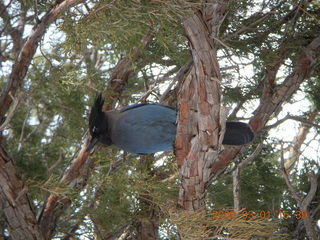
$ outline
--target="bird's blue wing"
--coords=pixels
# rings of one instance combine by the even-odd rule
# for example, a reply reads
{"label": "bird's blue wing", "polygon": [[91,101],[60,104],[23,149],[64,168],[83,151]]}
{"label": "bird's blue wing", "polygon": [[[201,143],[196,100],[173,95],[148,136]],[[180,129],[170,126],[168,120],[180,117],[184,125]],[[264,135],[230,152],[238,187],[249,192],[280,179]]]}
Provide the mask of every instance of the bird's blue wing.
{"label": "bird's blue wing", "polygon": [[120,112],[123,112],[134,109],[135,108],[136,108],[140,107],[151,104],[149,103],[138,103],[134,104],[127,106],[120,110]]}
{"label": "bird's blue wing", "polygon": [[127,106],[120,110],[120,112],[124,112],[130,110],[148,105],[154,105],[158,107],[163,107],[171,109],[174,111],[175,111],[175,109],[169,106],[164,105],[155,103],[138,103],[134,104]]}
{"label": "bird's blue wing", "polygon": [[136,104],[125,108],[126,109],[121,110],[121,115],[112,131],[113,142],[121,148],[129,152],[143,154],[147,154],[172,149],[176,132],[176,111],[169,107],[158,104]]}

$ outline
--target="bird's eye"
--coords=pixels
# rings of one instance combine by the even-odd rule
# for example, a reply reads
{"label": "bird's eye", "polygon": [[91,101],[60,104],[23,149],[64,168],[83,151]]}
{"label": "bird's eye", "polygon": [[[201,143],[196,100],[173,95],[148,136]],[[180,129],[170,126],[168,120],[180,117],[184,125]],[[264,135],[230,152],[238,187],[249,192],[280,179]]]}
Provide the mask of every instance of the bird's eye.
{"label": "bird's eye", "polygon": [[92,130],[93,133],[98,133],[98,128],[94,126]]}

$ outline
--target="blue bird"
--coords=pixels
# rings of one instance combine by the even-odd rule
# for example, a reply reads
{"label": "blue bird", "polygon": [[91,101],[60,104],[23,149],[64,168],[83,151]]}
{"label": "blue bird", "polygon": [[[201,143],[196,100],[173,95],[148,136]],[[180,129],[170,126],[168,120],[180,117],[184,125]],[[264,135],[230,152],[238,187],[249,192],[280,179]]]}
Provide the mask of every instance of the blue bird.
{"label": "blue bird", "polygon": [[[102,111],[104,100],[100,94],[96,99],[91,109],[89,120],[89,130],[92,137],[86,151],[90,151],[96,143],[100,143],[104,145],[115,145],[127,152],[139,154],[149,154],[161,151],[169,150],[173,148],[176,132],[176,121],[177,113],[173,108],[164,105],[152,103],[141,103],[128,106],[120,110],[114,110],[106,112]],[[242,145],[248,143],[253,140],[254,135],[249,125],[245,123],[237,122],[227,122],[225,136],[224,134],[223,144],[232,145]]]}

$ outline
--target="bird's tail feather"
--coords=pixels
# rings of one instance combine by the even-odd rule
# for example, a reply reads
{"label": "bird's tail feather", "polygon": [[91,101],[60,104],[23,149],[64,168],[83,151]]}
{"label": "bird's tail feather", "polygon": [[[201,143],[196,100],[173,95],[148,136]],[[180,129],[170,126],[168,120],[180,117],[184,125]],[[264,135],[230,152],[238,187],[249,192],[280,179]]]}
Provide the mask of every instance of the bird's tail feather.
{"label": "bird's tail feather", "polygon": [[240,122],[226,122],[226,130],[223,141],[223,144],[230,145],[241,145],[246,144],[250,142],[254,139],[254,134],[251,128],[248,124]]}

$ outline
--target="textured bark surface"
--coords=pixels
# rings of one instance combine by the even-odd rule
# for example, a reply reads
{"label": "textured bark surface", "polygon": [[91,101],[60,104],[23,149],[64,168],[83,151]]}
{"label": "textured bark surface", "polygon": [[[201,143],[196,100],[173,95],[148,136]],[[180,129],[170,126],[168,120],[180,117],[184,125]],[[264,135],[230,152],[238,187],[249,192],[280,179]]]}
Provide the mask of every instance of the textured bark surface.
{"label": "textured bark surface", "polygon": [[43,239],[37,224],[35,215],[30,202],[27,195],[27,189],[23,182],[17,173],[14,162],[0,145],[0,184],[1,208],[5,215],[7,220],[10,233],[12,239],[17,240],[34,240]]}
{"label": "textured bark surface", "polygon": [[219,2],[215,4],[209,4],[203,12],[199,11],[192,16],[186,19],[183,23],[192,53],[193,63],[191,70],[185,79],[181,88],[178,101],[179,107],[177,132],[176,141],[176,153],[177,161],[180,171],[181,185],[179,195],[179,205],[184,209],[193,211],[204,207],[205,188],[210,178],[210,168],[213,162],[217,159],[222,138],[219,139],[219,134],[221,130],[220,123],[220,98],[221,94],[220,85],[221,76],[216,56],[216,50],[212,36],[216,36],[227,6],[225,2]]}

